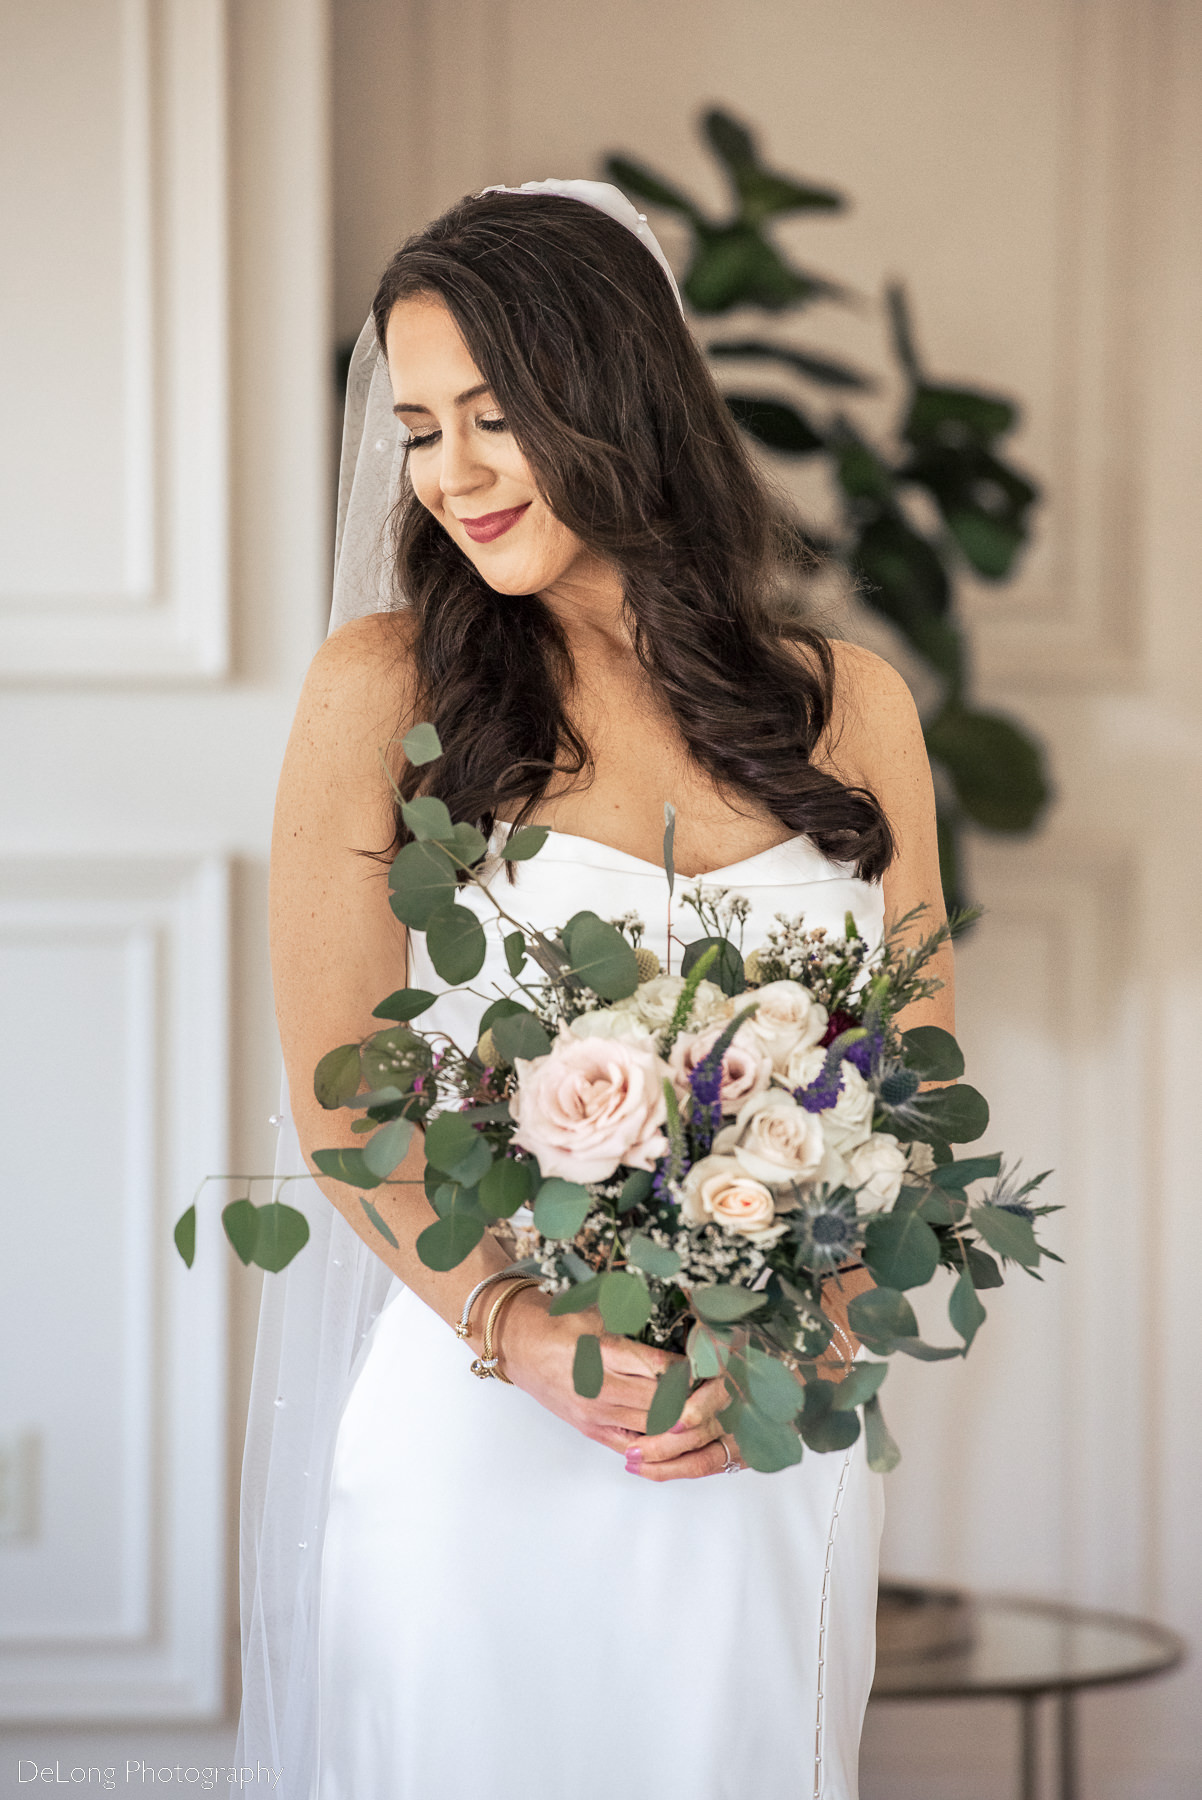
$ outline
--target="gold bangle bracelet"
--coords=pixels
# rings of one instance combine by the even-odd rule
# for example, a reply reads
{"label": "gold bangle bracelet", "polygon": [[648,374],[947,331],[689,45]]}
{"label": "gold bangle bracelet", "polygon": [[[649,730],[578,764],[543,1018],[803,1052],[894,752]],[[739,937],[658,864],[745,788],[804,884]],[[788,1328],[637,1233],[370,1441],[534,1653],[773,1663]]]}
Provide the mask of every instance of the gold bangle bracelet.
{"label": "gold bangle bracelet", "polygon": [[521,1289],[540,1286],[539,1280],[533,1277],[509,1278],[504,1290],[493,1304],[485,1325],[483,1355],[473,1360],[470,1371],[482,1379],[495,1378],[509,1385],[514,1385],[499,1367],[499,1358],[494,1345],[494,1331],[501,1311]]}

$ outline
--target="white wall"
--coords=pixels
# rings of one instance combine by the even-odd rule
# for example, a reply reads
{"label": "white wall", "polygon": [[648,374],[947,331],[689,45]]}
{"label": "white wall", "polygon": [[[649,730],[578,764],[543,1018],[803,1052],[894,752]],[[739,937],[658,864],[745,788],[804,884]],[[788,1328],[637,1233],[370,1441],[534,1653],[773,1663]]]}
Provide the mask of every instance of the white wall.
{"label": "white wall", "polygon": [[[995,1141],[1057,1171],[1055,1242],[1068,1260],[1043,1286],[1012,1280],[964,1367],[897,1371],[889,1411],[906,1460],[890,1481],[888,1569],[1153,1613],[1202,1639],[1202,1560],[1192,1514],[1202,1475],[1191,1374],[1202,1345],[1194,1288],[1202,1243],[1193,1120],[1202,979],[1197,826],[1202,727],[1197,570],[1202,564],[1202,251],[1195,188],[1202,147],[1202,9],[1192,0],[759,0],[643,5],[638,0],[341,0],[336,10],[336,319],[344,335],[358,327],[385,256],[401,236],[464,192],[491,182],[595,174],[606,150],[630,151],[721,204],[721,188],[693,133],[700,107],[718,101],[756,124],[778,163],[845,188],[856,201],[850,216],[794,224],[786,234],[801,258],[875,296],[890,275],[909,282],[925,357],[938,373],[1018,395],[1027,415],[1014,452],[1047,487],[1036,547],[1014,586],[967,596],[981,699],[1023,717],[1049,744],[1059,798],[1036,841],[977,843],[969,873],[990,917],[961,957],[962,1034],[974,1073],[995,1102]],[[972,1765],[974,1800],[1011,1792],[1015,1724],[1001,1708],[876,1713],[864,1754],[867,1800],[960,1800]],[[1198,1676],[1190,1670],[1160,1685],[1086,1699],[1083,1711],[1089,1793],[1184,1798],[1202,1787]],[[787,336],[880,364],[881,317],[871,304],[852,312],[824,306],[787,325]]]}
{"label": "white wall", "polygon": [[[324,627],[330,553],[326,15],[320,0],[38,0],[0,3],[0,175],[5,223],[0,349],[0,979],[4,982],[0,1475],[17,1472],[25,1503],[0,1517],[0,1718],[44,1724],[11,1733],[0,1761],[0,1791],[16,1791],[16,1756],[59,1754],[55,1721],[221,1719],[234,1693],[233,1517],[257,1283],[233,1264],[219,1229],[220,1189],[205,1196],[196,1266],[185,1272],[170,1241],[171,1226],[205,1173],[271,1167],[279,1069],[265,947],[266,856],[275,779],[301,676]],[[106,1758],[163,1753],[159,1732],[121,1735]]]}

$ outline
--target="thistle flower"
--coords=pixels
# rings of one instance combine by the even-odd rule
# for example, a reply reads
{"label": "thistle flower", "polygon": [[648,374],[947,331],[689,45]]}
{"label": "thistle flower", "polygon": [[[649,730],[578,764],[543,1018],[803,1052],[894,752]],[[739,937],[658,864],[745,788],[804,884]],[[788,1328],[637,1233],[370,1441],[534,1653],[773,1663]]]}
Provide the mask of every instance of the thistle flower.
{"label": "thistle flower", "polygon": [[842,1188],[832,1191],[824,1187],[810,1193],[799,1192],[799,1208],[789,1215],[790,1235],[796,1246],[797,1266],[812,1273],[825,1273],[835,1268],[851,1256],[860,1243],[861,1231],[854,1195]]}

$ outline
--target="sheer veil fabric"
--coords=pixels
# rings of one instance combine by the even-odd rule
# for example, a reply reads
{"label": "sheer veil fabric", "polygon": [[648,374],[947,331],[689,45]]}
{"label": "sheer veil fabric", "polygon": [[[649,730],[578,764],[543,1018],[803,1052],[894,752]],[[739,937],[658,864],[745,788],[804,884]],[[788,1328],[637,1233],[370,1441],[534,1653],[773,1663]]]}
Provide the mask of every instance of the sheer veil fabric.
{"label": "sheer veil fabric", "polygon": [[[318,1599],[332,1460],[339,1421],[362,1362],[372,1324],[401,1283],[346,1223],[308,1175],[295,1129],[284,1075],[276,1162],[277,1196],[306,1213],[311,1241],[287,1269],[264,1279],[243,1462],[239,1543],[243,1690],[235,1763],[283,1770],[273,1791],[289,1800],[310,1800],[316,1783]],[[386,523],[399,494],[404,460],[404,437],[394,415],[390,381],[370,317],[357,340],[350,364],[341,454],[330,632],[349,620],[397,606],[386,542]],[[549,180],[487,191],[561,195],[605,211],[641,239],[681,299],[665,255],[645,220],[616,188],[599,182]]]}

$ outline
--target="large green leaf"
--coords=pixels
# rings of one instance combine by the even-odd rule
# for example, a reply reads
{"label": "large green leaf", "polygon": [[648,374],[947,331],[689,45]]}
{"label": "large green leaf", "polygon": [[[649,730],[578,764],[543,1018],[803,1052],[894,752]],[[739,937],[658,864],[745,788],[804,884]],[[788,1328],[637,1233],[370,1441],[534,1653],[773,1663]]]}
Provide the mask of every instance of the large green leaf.
{"label": "large green leaf", "polygon": [[697,220],[701,215],[695,203],[682,191],[648,169],[642,164],[621,156],[611,156],[606,159],[605,167],[608,178],[628,195],[633,195],[647,202],[682,214],[690,220]]}
{"label": "large green leaf", "polygon": [[405,1022],[421,1014],[433,1005],[438,996],[427,990],[406,987],[390,995],[373,1010],[373,1016],[400,1022]]}
{"label": "large green leaf", "polygon": [[1028,1268],[1037,1267],[1041,1254],[1031,1220],[1002,1207],[990,1204],[981,1204],[970,1209],[970,1217],[975,1228],[991,1249],[1004,1258]]}
{"label": "large green leaf", "polygon": [[694,1377],[698,1379],[710,1379],[722,1373],[728,1361],[729,1349],[725,1335],[714,1328],[697,1323],[691,1328],[687,1342],[687,1351]]}
{"label": "large green leaf", "polygon": [[475,865],[484,855],[487,849],[487,841],[481,832],[472,824],[462,821],[455,824],[450,836],[444,842],[444,847],[460,867],[469,868]]}
{"label": "large green leaf", "polygon": [[319,1104],[326,1110],[333,1110],[346,1105],[356,1095],[361,1079],[361,1052],[359,1044],[353,1043],[340,1046],[324,1055],[317,1065],[314,1076],[314,1092]]}
{"label": "large green leaf", "polygon": [[392,863],[389,874],[390,902],[393,911],[402,922],[417,929],[425,929],[433,915],[453,902],[456,889],[455,866],[442,848],[431,841],[415,841],[404,846]]}
{"label": "large green leaf", "polygon": [[420,840],[444,840],[451,837],[454,827],[448,808],[442,800],[432,796],[422,796],[414,800],[402,803],[402,816],[405,824],[414,837]]}
{"label": "large green leaf", "polygon": [[599,1395],[604,1381],[604,1368],[599,1337],[591,1334],[582,1334],[577,1341],[573,1365],[573,1379],[575,1391],[586,1399],[594,1399]]}
{"label": "large green leaf", "polygon": [[479,1140],[477,1131],[460,1113],[443,1112],[429,1122],[425,1134],[425,1150],[427,1161],[436,1168],[449,1174],[460,1164]]}
{"label": "large green leaf", "polygon": [[972,1182],[997,1176],[1001,1163],[1000,1152],[980,1156],[961,1159],[943,1165],[934,1170],[930,1178],[937,1187],[952,1192],[963,1193]]}
{"label": "large green leaf", "polygon": [[969,1269],[965,1266],[956,1282],[949,1300],[948,1312],[951,1325],[963,1339],[966,1353],[977,1332],[987,1317],[985,1309],[977,1297]]}
{"label": "large green leaf", "polygon": [[370,1189],[380,1184],[380,1178],[366,1163],[361,1149],[355,1148],[316,1149],[312,1154],[312,1161],[321,1173],[333,1179],[361,1189]]}
{"label": "large green leaf", "polygon": [[824,440],[798,408],[785,402],[751,395],[727,393],[722,398],[739,426],[758,443],[776,452],[796,456],[812,455],[824,448]]}
{"label": "large green leaf", "polygon": [[802,350],[757,339],[747,340],[714,340],[706,346],[707,354],[716,360],[737,359],[769,360],[778,362],[818,385],[826,388],[872,392],[878,387],[875,380],[846,364]]}
{"label": "large green leaf", "polygon": [[958,1083],[945,1087],[928,1090],[913,1101],[907,1116],[906,1133],[908,1137],[933,1142],[961,1143],[975,1141],[988,1128],[989,1118],[988,1104],[980,1093],[968,1084]]}
{"label": "large green leaf", "polygon": [[830,1399],[830,1408],[834,1411],[847,1411],[867,1402],[876,1394],[888,1373],[889,1365],[882,1361],[875,1362],[862,1360],[856,1362],[840,1382],[833,1384],[835,1391]]}
{"label": "large green leaf", "polygon": [[415,1127],[411,1120],[399,1119],[381,1127],[364,1145],[362,1153],[364,1164],[383,1181],[390,1177],[406,1155],[414,1133]]}
{"label": "large green leaf", "polygon": [[873,1277],[882,1287],[902,1290],[923,1285],[932,1278],[940,1260],[940,1242],[931,1228],[915,1211],[901,1212],[895,1211],[872,1218],[866,1226],[864,1260]]}
{"label": "large green leaf", "polygon": [[537,1229],[544,1236],[555,1239],[571,1239],[580,1230],[591,1203],[591,1197],[587,1189],[580,1185],[558,1178],[550,1178],[542,1183],[534,1203],[534,1222]]}
{"label": "large green leaf", "polygon": [[964,1073],[964,1057],[954,1036],[942,1028],[931,1026],[913,1027],[902,1034],[903,1055],[908,1066],[919,1072],[924,1080],[954,1080]]}
{"label": "large green leaf", "polygon": [[653,1191],[654,1179],[650,1171],[636,1170],[625,1177],[617,1201],[617,1210],[620,1215],[625,1213],[649,1199]]}
{"label": "large green leaf", "polygon": [[836,190],[802,182],[769,169],[761,160],[752,134],[745,125],[720,109],[712,109],[705,114],[702,124],[703,133],[716,156],[724,163],[744,216],[755,221],[790,212],[816,210],[828,212],[842,209],[845,203],[844,196]]}
{"label": "large green leaf", "polygon": [[398,1241],[395,1235],[377,1208],[366,1196],[361,1194],[360,1203],[364,1211],[374,1227],[391,1247],[398,1248]]}
{"label": "large green leaf", "polygon": [[633,948],[617,929],[590,912],[580,912],[565,929],[565,939],[574,975],[603,999],[615,1001],[632,995],[638,985],[638,965]]}
{"label": "large green leaf", "polygon": [[800,1462],[804,1452],[795,1425],[768,1418],[757,1407],[736,1400],[719,1415],[720,1424],[734,1436],[742,1459],[748,1467],[764,1473],[776,1472]]}
{"label": "large green leaf", "polygon": [[718,954],[704,978],[719,986],[727,996],[735,996],[746,991],[746,980],[743,959],[736,947],[728,939],[709,936],[690,942],[684,951],[679,972],[684,976],[689,975],[695,965],[708,950],[717,947]]}
{"label": "large green leaf", "polygon": [[961,680],[963,653],[957,630],[946,617],[950,603],[951,589],[947,572],[936,550],[899,516],[888,511],[872,513],[861,525],[849,558],[851,569],[865,580],[864,601],[895,625],[912,644],[953,685]]}
{"label": "large green leaf", "polygon": [[469,1213],[453,1210],[420,1233],[416,1241],[417,1252],[424,1265],[438,1271],[446,1271],[459,1265],[478,1245],[484,1233],[485,1224],[482,1219]]}
{"label": "large green leaf", "polygon": [[244,1265],[249,1266],[254,1259],[259,1229],[259,1209],[246,1197],[230,1202],[222,1211],[222,1223],[228,1240]]}
{"label": "large green leaf", "polygon": [[750,1345],[742,1357],[750,1400],[757,1410],[767,1418],[783,1423],[794,1419],[804,1403],[804,1390],[792,1372],[781,1361]]}
{"label": "large green leaf", "polygon": [[924,728],[928,753],[946,768],[960,805],[974,822],[990,830],[1024,832],[1033,829],[1051,795],[1041,747],[1024,729],[1001,715],[970,710],[960,705],[948,705]]}
{"label": "large green leaf", "polygon": [[492,1025],[493,1039],[499,1053],[507,1063],[513,1064],[518,1057],[530,1061],[547,1055],[551,1048],[551,1040],[545,1028],[532,1012],[523,1009],[498,1018]]}
{"label": "large green leaf", "polygon": [[866,1454],[869,1468],[878,1473],[889,1473],[900,1461],[901,1453],[886,1426],[878,1397],[874,1395],[864,1406],[864,1417]]}
{"label": "large green leaf", "polygon": [[678,1254],[668,1246],[662,1245],[639,1233],[633,1233],[627,1245],[627,1260],[647,1274],[662,1280],[668,1280],[679,1272],[682,1263]]}
{"label": "large green leaf", "polygon": [[529,859],[536,855],[543,847],[549,834],[548,827],[530,826],[521,828],[508,834],[506,839],[500,850],[501,857],[508,861],[520,861]]}
{"label": "large green leaf", "polygon": [[1002,397],[975,390],[923,382],[915,388],[909,413],[903,426],[903,435],[913,446],[933,446],[960,449],[966,444],[986,445],[1011,430],[1017,420],[1017,410],[1013,403]]}
{"label": "large green leaf", "polygon": [[177,1221],[173,1233],[173,1237],[177,1250],[188,1268],[193,1267],[196,1241],[196,1208],[194,1202],[184,1212]]}
{"label": "large green leaf", "polygon": [[693,1311],[709,1323],[726,1324],[742,1319],[761,1309],[766,1304],[764,1295],[730,1285],[720,1284],[695,1287],[690,1295]]}
{"label": "large green leaf", "polygon": [[652,1308],[651,1297],[645,1281],[635,1274],[623,1271],[609,1271],[602,1278],[599,1291],[598,1302],[606,1329],[619,1335],[636,1336],[648,1322]]}
{"label": "large green leaf", "polygon": [[694,312],[712,317],[738,306],[757,306],[770,313],[801,306],[819,299],[843,300],[847,292],[835,283],[791,266],[755,223],[741,219],[719,225],[704,221],[696,222],[693,257],[681,288]]}
{"label": "large green leaf", "polygon": [[436,728],[426,721],[412,727],[402,739],[402,749],[409,762],[415,766],[424,766],[442,755],[442,748]]}
{"label": "large green leaf", "polygon": [[833,1405],[838,1384],[817,1379],[806,1382],[804,1398],[805,1402],[801,1418],[801,1433],[807,1447],[820,1454],[848,1449],[860,1435],[860,1421],[854,1409],[835,1410]]}
{"label": "large green leaf", "polygon": [[475,913],[458,904],[449,904],[438,909],[429,917],[426,928],[426,947],[437,974],[450,985],[458,985],[473,980],[483,966],[486,955],[486,941],[482,925]]}
{"label": "large green leaf", "polygon": [[864,1339],[918,1337],[918,1323],[912,1308],[902,1292],[885,1286],[880,1286],[852,1298],[848,1306],[848,1320],[853,1332]]}
{"label": "large green leaf", "polygon": [[258,1209],[258,1228],[254,1251],[254,1262],[268,1272],[278,1272],[288,1265],[308,1241],[310,1234],[309,1223],[302,1212],[281,1202],[271,1201]]}
{"label": "large green leaf", "polygon": [[596,1305],[602,1279],[601,1275],[595,1275],[557,1294],[551,1304],[549,1311],[552,1316],[559,1316],[586,1310]]}
{"label": "large green leaf", "polygon": [[504,935],[503,944],[507,967],[511,976],[515,978],[519,975],[527,960],[524,934],[519,929]]}
{"label": "large green leaf", "polygon": [[490,1217],[499,1218],[511,1217],[520,1207],[529,1201],[534,1188],[534,1172],[532,1164],[506,1157],[495,1160],[479,1182],[479,1198],[481,1206]]}
{"label": "large green leaf", "polygon": [[691,1370],[687,1360],[679,1360],[671,1363],[659,1378],[646,1421],[646,1435],[654,1436],[670,1430],[679,1420],[691,1388]]}

